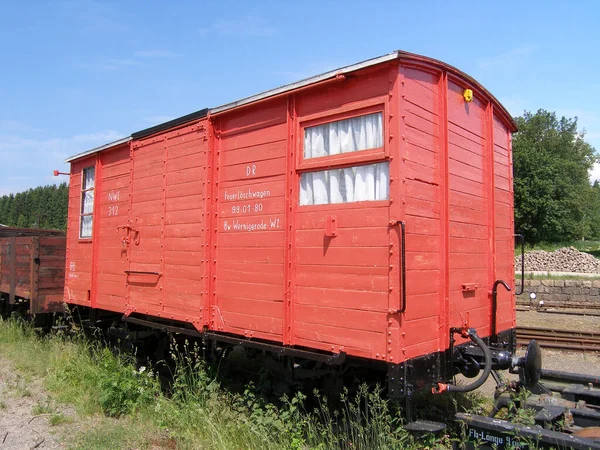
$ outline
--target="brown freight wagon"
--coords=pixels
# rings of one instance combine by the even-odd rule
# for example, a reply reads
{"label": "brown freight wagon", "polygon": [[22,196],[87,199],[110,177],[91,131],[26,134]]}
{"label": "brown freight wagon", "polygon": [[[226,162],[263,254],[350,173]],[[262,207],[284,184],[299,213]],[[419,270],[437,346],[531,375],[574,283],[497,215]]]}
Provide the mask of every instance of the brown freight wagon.
{"label": "brown freight wagon", "polygon": [[65,233],[61,231],[0,227],[0,312],[5,313],[15,311],[20,311],[32,314],[38,314],[62,311],[63,300],[66,246]]}

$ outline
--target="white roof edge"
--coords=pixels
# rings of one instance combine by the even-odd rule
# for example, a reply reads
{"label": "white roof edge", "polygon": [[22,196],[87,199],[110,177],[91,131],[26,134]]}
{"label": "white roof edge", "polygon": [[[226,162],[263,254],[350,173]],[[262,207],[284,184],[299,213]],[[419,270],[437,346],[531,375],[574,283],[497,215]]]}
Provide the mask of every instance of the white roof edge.
{"label": "white roof edge", "polygon": [[127,137],[120,139],[103,145],[77,154],[70,157],[65,160],[65,163],[68,163],[76,159],[83,158],[81,157],[87,156],[111,147],[129,142],[131,139],[131,137]]}
{"label": "white roof edge", "polygon": [[337,69],[312,77],[308,78],[270,90],[233,102],[213,108],[209,109],[211,114],[215,114],[263,99],[316,83],[333,77],[339,74],[347,73],[388,61],[398,58],[399,52],[394,50],[394,52]]}
{"label": "white roof edge", "polygon": [[[395,51],[388,54],[337,69],[312,77],[308,78],[270,90],[233,102],[209,109],[209,114],[214,114],[219,113],[260,100],[287,92],[331,78],[337,75],[351,72],[392,60],[397,59],[399,55],[399,51]],[[68,163],[75,160],[127,142],[131,140],[131,136],[79,153],[68,158],[64,161]]]}

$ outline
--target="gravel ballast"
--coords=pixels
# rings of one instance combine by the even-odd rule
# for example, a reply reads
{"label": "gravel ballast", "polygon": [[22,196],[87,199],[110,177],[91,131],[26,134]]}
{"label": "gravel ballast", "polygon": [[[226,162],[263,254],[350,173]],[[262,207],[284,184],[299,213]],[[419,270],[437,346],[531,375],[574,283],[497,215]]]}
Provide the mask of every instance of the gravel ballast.
{"label": "gravel ballast", "polygon": [[[529,272],[545,271],[560,272],[587,273],[600,273],[600,261],[590,254],[578,251],[575,247],[564,247],[552,252],[548,252],[541,250],[536,250],[525,253],[525,270]],[[515,256],[515,271],[521,271],[521,255]]]}

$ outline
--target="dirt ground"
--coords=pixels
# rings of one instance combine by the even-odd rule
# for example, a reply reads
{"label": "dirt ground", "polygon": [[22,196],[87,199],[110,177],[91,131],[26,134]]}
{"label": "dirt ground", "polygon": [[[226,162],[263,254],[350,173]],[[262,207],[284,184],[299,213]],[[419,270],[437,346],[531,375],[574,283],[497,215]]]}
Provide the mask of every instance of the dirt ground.
{"label": "dirt ground", "polygon": [[58,449],[67,448],[60,443],[60,434],[74,420],[75,414],[71,409],[63,405],[56,405],[42,386],[40,380],[34,379],[27,379],[16,373],[11,363],[0,355],[0,450],[50,449]]}
{"label": "dirt ground", "polygon": [[[520,326],[576,330],[594,332],[592,331],[600,332],[600,316],[592,315],[559,314],[557,310],[539,311],[535,310],[523,311],[518,310],[517,313],[517,324]],[[573,310],[572,313],[579,312],[584,313],[580,311]],[[596,310],[595,314],[599,314]]]}

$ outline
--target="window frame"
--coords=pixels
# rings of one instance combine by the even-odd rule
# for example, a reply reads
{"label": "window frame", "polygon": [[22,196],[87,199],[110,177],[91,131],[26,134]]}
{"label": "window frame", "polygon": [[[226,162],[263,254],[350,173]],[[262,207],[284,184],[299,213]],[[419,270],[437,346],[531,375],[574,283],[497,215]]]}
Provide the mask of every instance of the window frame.
{"label": "window frame", "polygon": [[[81,173],[80,201],[79,204],[79,229],[78,234],[79,240],[91,240],[93,237],[93,219],[95,207],[95,200],[96,202],[95,194],[94,196],[91,213],[83,213],[84,205],[84,193],[94,191],[96,186],[96,165],[94,164],[82,168]],[[82,236],[82,226],[83,218],[88,216],[92,216],[92,227],[91,231],[90,236]],[[85,182],[85,178],[86,170],[90,169],[94,169],[94,185],[90,188],[84,189]]]}
{"label": "window frame", "polygon": [[[295,188],[297,192],[295,208],[310,208],[315,211],[328,211],[342,209],[364,208],[365,203],[374,206],[390,206],[390,199],[308,205],[300,205],[300,187],[301,177],[305,173],[336,169],[348,168],[386,162],[390,164],[389,180],[391,181],[390,135],[389,121],[390,121],[388,96],[379,96],[365,100],[331,108],[327,110],[305,115],[298,118],[296,152]],[[383,146],[379,148],[360,150],[354,152],[311,158],[304,158],[304,133],[307,128],[375,113],[382,113],[382,135]]]}
{"label": "window frame", "polygon": [[[357,104],[353,104],[323,112],[317,113],[303,117],[299,122],[297,161],[297,173],[306,172],[363,165],[386,161],[389,156],[389,145],[387,119],[388,115],[387,111],[388,105],[384,98],[379,97]],[[304,158],[304,143],[305,129],[311,127],[367,115],[376,113],[382,113],[382,136],[383,146],[381,147],[313,158]]]}

